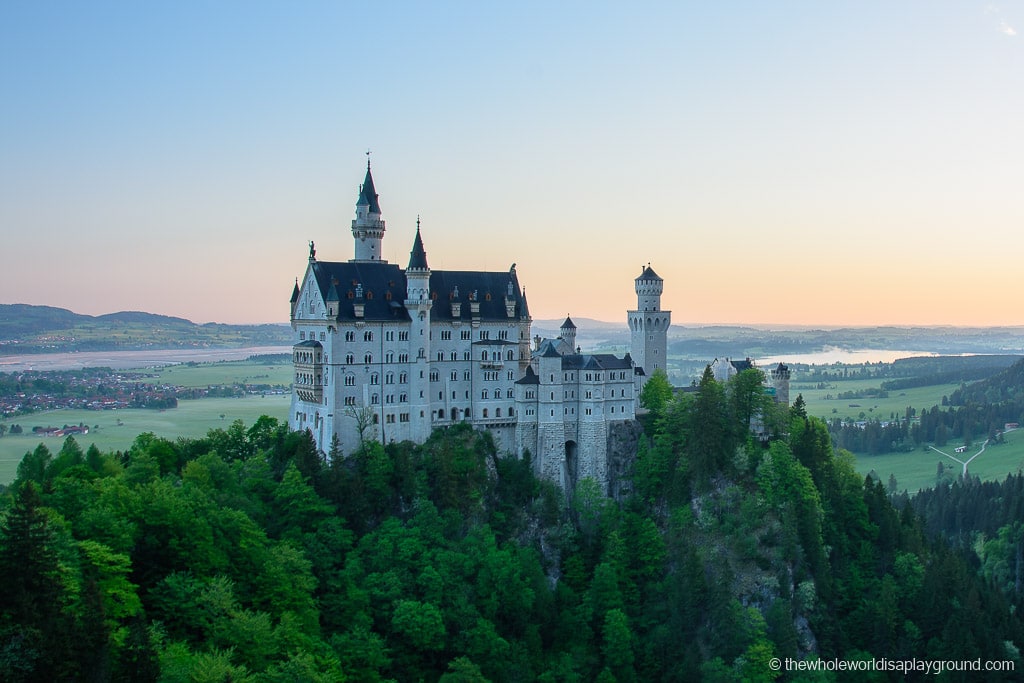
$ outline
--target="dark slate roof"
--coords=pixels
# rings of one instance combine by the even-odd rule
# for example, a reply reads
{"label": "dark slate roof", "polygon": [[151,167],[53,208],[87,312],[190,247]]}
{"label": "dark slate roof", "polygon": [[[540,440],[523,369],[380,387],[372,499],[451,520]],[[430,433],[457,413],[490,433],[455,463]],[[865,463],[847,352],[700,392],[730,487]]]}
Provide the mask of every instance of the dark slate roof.
{"label": "dark slate roof", "polygon": [[607,370],[632,369],[632,363],[629,357],[620,358],[610,354],[570,354],[562,357],[562,370]]}
{"label": "dark slate roof", "polygon": [[526,371],[523,378],[522,378],[514,383],[518,384],[522,384],[526,385],[533,384],[539,384],[539,378],[537,374],[533,371],[532,367],[527,366]]}
{"label": "dark slate roof", "polygon": [[740,361],[730,361],[731,365],[739,372],[752,369],[754,368],[753,362],[748,358]]}
{"label": "dark slate roof", "polygon": [[368,205],[371,213],[381,214],[381,210],[379,205],[378,196],[375,190],[368,160],[366,175],[363,183],[360,188],[360,193],[357,201],[357,205]]}
{"label": "dark slate roof", "polygon": [[303,347],[322,348],[322,344],[318,341],[314,340],[304,340],[292,346],[297,347]]}
{"label": "dark slate roof", "polygon": [[548,349],[552,349],[559,355],[573,354],[575,350],[562,338],[560,337],[555,339],[542,339],[536,349],[536,355],[542,356],[547,355]]}
{"label": "dark slate roof", "polygon": [[[403,271],[396,265],[377,261],[371,262],[336,262],[316,261],[311,264],[321,295],[325,301],[330,299],[330,288],[335,286],[338,300],[338,320],[355,320],[353,305],[356,301],[357,286],[362,284],[362,298],[357,300],[364,305],[364,320],[409,320],[409,315],[400,303],[405,299],[407,291],[406,279]],[[390,305],[399,301],[397,308]]]}
{"label": "dark slate roof", "polygon": [[294,304],[299,298],[300,292],[297,279],[296,279],[295,283],[291,297],[290,302]]}
{"label": "dark slate roof", "polygon": [[462,302],[461,320],[471,320],[470,304],[473,296],[480,303],[480,320],[510,320],[506,313],[505,297],[511,292],[511,297],[515,302],[514,321],[525,316],[525,302],[514,270],[503,272],[461,271],[432,271],[430,278],[431,297],[436,297],[431,312],[431,319],[437,321],[448,321],[453,320],[450,304],[456,301]]}
{"label": "dark slate roof", "polygon": [[[403,303],[408,292],[405,272],[396,265],[384,262],[337,262],[315,261],[310,264],[322,297],[325,301],[329,299],[331,286],[336,286],[339,303],[338,319],[343,320],[355,320],[353,304],[356,300],[357,285],[362,285],[363,298],[358,301],[364,304],[364,320],[410,320]],[[462,303],[460,320],[473,320],[470,303],[473,296],[480,304],[480,321],[508,321],[505,300],[509,291],[515,303],[515,314],[512,320],[517,320],[524,316],[525,302],[514,270],[503,272],[459,271],[432,271],[430,275],[430,287],[434,304],[431,310],[431,319],[435,321],[452,321],[451,303],[455,300]]]}
{"label": "dark slate roof", "polygon": [[562,324],[560,329],[577,329],[577,327],[568,315],[566,319]]}
{"label": "dark slate roof", "polygon": [[780,362],[777,367],[776,370],[779,372],[784,372],[788,371],[788,366],[787,366]]}
{"label": "dark slate roof", "polygon": [[657,280],[662,280],[662,278],[648,265],[637,279],[638,280],[648,280],[652,279]]}
{"label": "dark slate roof", "polygon": [[419,228],[417,229],[412,250],[410,254],[408,269],[413,269],[428,270],[429,268]]}
{"label": "dark slate roof", "polygon": [[340,297],[336,285],[337,284],[333,279],[327,295],[325,299],[327,301],[339,301]]}
{"label": "dark slate roof", "polygon": [[546,349],[541,355],[543,357],[565,357],[558,353],[553,344],[550,344]]}

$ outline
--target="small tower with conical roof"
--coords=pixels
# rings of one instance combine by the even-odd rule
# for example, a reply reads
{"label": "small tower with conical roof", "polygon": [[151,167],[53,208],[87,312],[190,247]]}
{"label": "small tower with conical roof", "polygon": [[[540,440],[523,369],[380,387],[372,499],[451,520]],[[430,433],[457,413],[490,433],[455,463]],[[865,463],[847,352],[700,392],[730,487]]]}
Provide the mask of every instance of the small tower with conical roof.
{"label": "small tower with conical roof", "polygon": [[671,311],[661,310],[661,299],[664,281],[648,264],[635,280],[635,289],[638,299],[637,309],[627,312],[628,323],[631,331],[631,356],[637,367],[643,368],[644,373],[637,388],[637,397],[645,381],[657,369],[667,370],[667,331],[671,323]]}
{"label": "small tower with conical roof", "polygon": [[352,233],[355,244],[354,257],[351,261],[382,261],[382,240],[385,229],[377,194],[375,190],[368,157],[365,179],[360,188],[356,206],[356,216],[352,223]]}
{"label": "small tower with conical roof", "polygon": [[[405,272],[407,290],[404,305],[410,317],[410,349],[416,349],[413,361],[416,367],[409,373],[410,383],[409,398],[412,410],[421,417],[430,416],[429,384],[430,334],[432,301],[430,287],[430,279],[431,273],[420,232],[420,221],[417,217],[417,229],[410,255],[408,266]],[[413,420],[411,427],[411,437],[418,442],[425,440],[429,435],[432,426],[429,419]]]}
{"label": "small tower with conical roof", "polygon": [[569,316],[567,316],[560,329],[560,336],[569,346],[574,353],[576,349],[576,337],[577,327],[573,322]]}
{"label": "small tower with conical roof", "polygon": [[790,386],[791,372],[787,366],[780,362],[776,367],[771,369],[770,373],[772,385],[775,391],[775,401],[780,404],[789,407]]}

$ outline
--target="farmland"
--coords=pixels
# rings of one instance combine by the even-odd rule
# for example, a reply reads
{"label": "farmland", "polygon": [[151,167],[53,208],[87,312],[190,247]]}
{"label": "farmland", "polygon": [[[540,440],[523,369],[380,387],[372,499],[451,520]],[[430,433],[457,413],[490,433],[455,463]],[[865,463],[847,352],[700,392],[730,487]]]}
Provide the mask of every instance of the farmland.
{"label": "farmland", "polygon": [[94,443],[101,451],[122,450],[130,446],[138,434],[148,432],[172,440],[178,437],[202,437],[209,429],[225,428],[239,418],[249,426],[261,415],[265,414],[283,421],[287,419],[290,395],[269,395],[240,398],[209,398],[179,401],[177,408],[168,410],[129,409],[104,411],[88,410],[60,410],[23,416],[4,422],[22,424],[26,433],[19,435],[8,434],[0,439],[0,483],[8,483],[14,478],[17,466],[24,454],[43,443],[53,452],[59,451],[64,439],[49,437],[39,437],[30,433],[33,426],[59,426],[83,423],[90,427],[89,435],[75,437],[83,449]]}

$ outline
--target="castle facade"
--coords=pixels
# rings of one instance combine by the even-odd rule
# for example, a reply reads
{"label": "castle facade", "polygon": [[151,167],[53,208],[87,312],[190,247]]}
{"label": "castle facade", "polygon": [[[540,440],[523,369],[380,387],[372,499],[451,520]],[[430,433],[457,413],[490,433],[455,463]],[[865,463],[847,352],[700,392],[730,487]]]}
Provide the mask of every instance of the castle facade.
{"label": "castle facade", "polygon": [[355,257],[347,261],[320,260],[311,241],[305,274],[295,282],[290,302],[294,375],[289,427],[309,430],[321,452],[353,453],[366,438],[385,442],[411,440],[422,444],[433,429],[464,421],[491,432],[502,449],[521,456],[530,452],[536,472],[570,489],[578,479],[588,476],[607,486],[609,442],[615,426],[635,419],[639,394],[648,373],[665,366],[670,312],[660,308],[663,281],[648,265],[636,279],[637,309],[626,314],[631,333],[631,351],[622,357],[606,354],[585,354],[575,345],[576,325],[567,317],[556,339],[531,338],[532,317],[514,264],[506,271],[455,271],[430,269],[418,220],[406,269],[381,259],[385,226],[368,161],[364,183],[360,186],[351,228]]}

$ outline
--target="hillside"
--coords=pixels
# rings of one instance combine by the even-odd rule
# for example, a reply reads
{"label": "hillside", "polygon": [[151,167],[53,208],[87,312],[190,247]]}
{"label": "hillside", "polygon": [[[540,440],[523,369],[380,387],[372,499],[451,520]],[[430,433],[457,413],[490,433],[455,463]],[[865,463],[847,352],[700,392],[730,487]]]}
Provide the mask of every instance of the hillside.
{"label": "hillside", "polygon": [[[987,663],[985,681],[1019,680],[1022,600],[1004,560],[1016,556],[1011,545],[985,547],[988,572],[940,540],[928,541],[921,520],[908,505],[896,510],[881,484],[855,474],[848,454],[833,451],[824,426],[801,409],[766,412],[777,436],[766,446],[749,440],[749,417],[762,396],[756,375],[741,374],[723,386],[707,373],[693,394],[653,396],[640,451],[622,467],[633,487],[614,500],[602,497],[596,481],[584,478],[570,495],[533,475],[530,460],[502,456],[492,437],[462,424],[436,432],[422,445],[368,441],[354,452],[322,459],[307,433],[291,432],[271,417],[210,431],[205,438],[166,440],[142,433],[128,450],[105,454],[68,440],[56,455],[42,445],[23,459],[16,482],[0,498],[0,616],[0,679],[13,680],[482,681],[705,681],[924,680],[924,669],[889,669],[889,675],[864,676],[873,662],[921,666]],[[849,675],[810,677],[780,665],[837,662],[863,666]],[[953,669],[937,680],[983,680],[973,672]]]}
{"label": "hillside", "polygon": [[50,353],[56,352],[257,346],[289,344],[291,339],[290,329],[283,325],[228,325],[216,323],[197,324],[182,318],[137,311],[126,311],[94,316],[80,314],[61,308],[20,304],[0,304],[0,354]]}

